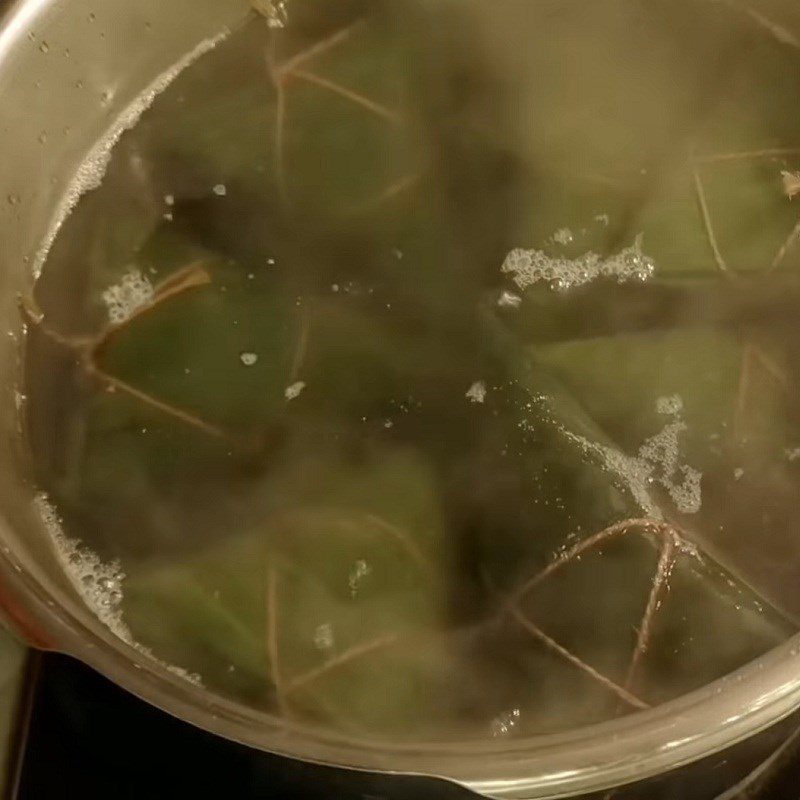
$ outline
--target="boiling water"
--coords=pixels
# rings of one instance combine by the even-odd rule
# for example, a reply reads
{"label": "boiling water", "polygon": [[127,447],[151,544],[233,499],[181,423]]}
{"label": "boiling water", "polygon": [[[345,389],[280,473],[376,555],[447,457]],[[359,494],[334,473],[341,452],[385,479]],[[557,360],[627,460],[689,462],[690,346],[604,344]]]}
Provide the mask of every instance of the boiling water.
{"label": "boiling water", "polygon": [[210,50],[204,44],[150,90],[98,146],[67,197],[64,220],[31,298],[27,298],[26,433],[42,493],[38,502],[65,570],[85,602],[120,638],[208,689],[285,717],[352,734],[393,738],[510,737],[570,727],[652,706],[706,684],[757,657],[795,632],[800,606],[799,488],[800,480],[800,285],[799,206],[790,202],[800,166],[800,19],[790,3],[761,8],[706,0],[437,2],[260,3],[240,28]]}

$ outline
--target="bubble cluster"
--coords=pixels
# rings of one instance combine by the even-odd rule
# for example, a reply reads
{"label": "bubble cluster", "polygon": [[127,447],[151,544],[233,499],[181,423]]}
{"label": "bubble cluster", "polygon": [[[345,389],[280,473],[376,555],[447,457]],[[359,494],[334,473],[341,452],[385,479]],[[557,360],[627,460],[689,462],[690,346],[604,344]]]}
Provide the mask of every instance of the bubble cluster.
{"label": "bubble cluster", "polygon": [[33,263],[33,277],[38,278],[55,239],[64,222],[85,193],[98,187],[106,174],[112,151],[124,132],[132,128],[154,101],[183,71],[229,36],[231,31],[225,27],[218,35],[203,41],[157,78],[120,114],[79,167],[59,204]]}
{"label": "bubble cluster", "polygon": [[149,279],[138,270],[133,269],[123,277],[120,283],[109,287],[101,296],[107,307],[109,319],[113,324],[120,324],[126,321],[138,310],[152,304],[154,297],[154,289]]}
{"label": "bubble cluster", "polygon": [[372,569],[365,559],[358,559],[353,565],[348,578],[348,583],[352,599],[355,599],[359,592],[360,586],[364,579],[371,574]]}
{"label": "bubble cluster", "polygon": [[656,400],[656,412],[662,415],[675,415],[681,413],[683,409],[683,403],[682,398],[678,395],[671,395],[673,396],[661,397]]}
{"label": "bubble cluster", "polygon": [[284,392],[285,399],[288,401],[295,399],[302,393],[306,386],[305,382],[301,381],[297,381],[286,388]]}
{"label": "bubble cluster", "polygon": [[477,381],[471,385],[471,386],[466,393],[465,397],[473,403],[484,403],[486,398],[487,392],[486,384],[482,381]]}
{"label": "bubble cluster", "polygon": [[123,620],[120,607],[123,597],[122,586],[125,576],[119,563],[115,561],[107,563],[102,561],[99,556],[75,540],[69,539],[64,535],[59,518],[55,509],[44,494],[40,494],[34,499],[35,507],[49,532],[56,547],[56,553],[73,585],[82,599],[98,618],[104,624],[123,641],[131,642],[133,638],[129,629]]}
{"label": "bubble cluster", "polygon": [[504,290],[501,293],[498,299],[498,306],[505,308],[517,308],[522,304],[522,299],[520,296],[508,291]]}
{"label": "bubble cluster", "polygon": [[516,248],[508,254],[501,268],[502,272],[511,274],[518,287],[523,290],[537,283],[545,282],[554,290],[565,290],[586,284],[598,278],[614,278],[620,283],[631,281],[647,281],[655,272],[655,262],[641,252],[641,236],[633,246],[626,248],[616,255],[605,258],[593,252],[589,252],[575,259],[548,256],[544,251]]}
{"label": "bubble cluster", "polygon": [[77,540],[68,538],[65,534],[57,511],[45,493],[39,493],[34,499],[34,508],[45,527],[52,541],[56,556],[72,586],[88,608],[115,636],[141,654],[152,660],[171,673],[196,685],[202,685],[201,676],[162,661],[155,656],[149,648],[136,641],[123,616],[123,583],[126,577],[118,561],[104,562],[97,554]]}
{"label": "bubble cluster", "polygon": [[800,172],[792,172],[785,171],[781,172],[783,184],[784,192],[789,199],[791,199],[800,194]]}
{"label": "bubble cluster", "polygon": [[569,245],[574,241],[575,237],[573,233],[570,229],[565,227],[560,229],[553,234],[553,241],[563,246]]}
{"label": "bubble cluster", "polygon": [[564,434],[588,451],[600,456],[606,468],[620,477],[642,511],[655,520],[663,520],[663,513],[651,496],[650,487],[659,483],[666,491],[680,513],[693,514],[700,510],[702,501],[701,492],[702,473],[689,465],[680,463],[680,446],[679,437],[687,428],[686,423],[679,416],[683,408],[683,403],[679,395],[667,398],[659,398],[656,404],[656,411],[673,417],[661,431],[644,442],[635,456],[628,455],[612,447],[596,443],[566,430]]}
{"label": "bubble cluster", "polygon": [[316,627],[314,634],[314,644],[317,649],[323,652],[329,651],[333,649],[335,643],[333,627],[330,623],[322,623]]}
{"label": "bubble cluster", "polygon": [[691,514],[697,513],[701,506],[701,485],[702,473],[686,464],[679,464],[680,451],[679,434],[688,428],[683,421],[676,419],[666,425],[662,432],[644,442],[639,452],[639,460],[649,468],[648,478],[652,478],[666,489],[677,509],[682,513]]}

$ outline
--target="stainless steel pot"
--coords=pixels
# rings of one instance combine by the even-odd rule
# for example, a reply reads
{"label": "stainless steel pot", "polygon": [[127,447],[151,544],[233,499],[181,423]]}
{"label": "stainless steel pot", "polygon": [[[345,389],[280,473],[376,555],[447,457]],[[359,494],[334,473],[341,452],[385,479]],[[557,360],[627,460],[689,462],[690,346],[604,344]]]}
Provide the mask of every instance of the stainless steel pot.
{"label": "stainless steel pot", "polygon": [[250,10],[246,0],[140,0],[134,4],[126,0],[19,0],[6,9],[0,30],[0,128],[3,143],[0,164],[0,228],[3,240],[0,303],[4,334],[1,338],[3,447],[0,453],[0,600],[7,622],[35,646],[62,651],[83,660],[140,697],[203,728],[252,746],[310,760],[361,769],[440,776],[462,783],[485,795],[506,798],[566,797],[641,780],[712,755],[770,727],[800,706],[800,636],[735,674],[673,702],[611,722],[556,735],[523,740],[444,746],[377,746],[287,723],[189,684],[117,638],[96,619],[73,592],[54,559],[46,530],[30,505],[36,490],[21,467],[15,400],[19,347],[23,333],[16,305],[17,293],[31,287],[39,249],[52,233],[68,184],[94,144],[153,80],[227,26],[236,26]]}

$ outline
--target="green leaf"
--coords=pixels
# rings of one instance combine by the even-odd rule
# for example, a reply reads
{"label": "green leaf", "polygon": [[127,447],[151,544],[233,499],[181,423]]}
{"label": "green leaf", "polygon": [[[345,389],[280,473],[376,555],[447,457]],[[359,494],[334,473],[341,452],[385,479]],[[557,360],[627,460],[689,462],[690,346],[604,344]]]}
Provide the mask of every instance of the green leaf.
{"label": "green leaf", "polygon": [[[250,699],[269,706],[277,690],[288,705],[333,714],[332,725],[347,721],[386,732],[420,723],[429,710],[418,688],[411,690],[418,669],[427,674],[439,667],[420,651],[402,642],[412,636],[434,641],[441,622],[440,594],[432,582],[441,569],[442,524],[428,466],[410,451],[383,450],[355,465],[336,452],[288,460],[268,484],[273,508],[257,531],[227,540],[223,545],[151,570],[145,563],[132,570],[126,585],[125,615],[138,640],[164,657],[202,675],[206,683],[226,692],[245,692]],[[393,668],[381,670],[367,653],[328,670],[325,663],[375,641],[391,640]],[[277,654],[268,654],[269,625],[276,625]],[[318,627],[327,626],[331,642],[320,645]],[[275,578],[275,601],[268,599],[270,574]],[[319,678],[304,678],[319,669]]]}
{"label": "green leaf", "polygon": [[742,346],[734,334],[717,329],[687,328],[570,341],[531,347],[532,355],[541,366],[560,378],[573,396],[579,399],[588,414],[626,450],[635,452],[643,441],[663,426],[663,415],[657,414],[656,398],[680,395],[685,412],[684,417],[695,443],[694,455],[699,456],[708,451],[708,436],[721,431],[721,426],[732,424],[742,356]]}

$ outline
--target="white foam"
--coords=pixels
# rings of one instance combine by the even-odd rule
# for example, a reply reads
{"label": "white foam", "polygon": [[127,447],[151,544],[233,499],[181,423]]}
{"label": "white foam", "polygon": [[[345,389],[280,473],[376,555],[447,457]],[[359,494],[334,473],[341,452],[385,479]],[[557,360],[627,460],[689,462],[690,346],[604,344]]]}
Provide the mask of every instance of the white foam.
{"label": "white foam", "polygon": [[506,308],[517,308],[522,304],[522,299],[520,296],[506,290],[503,290],[498,299],[498,306]]}
{"label": "white foam", "polygon": [[650,494],[649,487],[652,483],[653,465],[636,456],[630,456],[612,447],[601,445],[569,431],[564,430],[565,435],[582,446],[588,453],[592,453],[600,457],[605,468],[617,475],[625,485],[636,503],[646,516],[660,522],[664,517],[663,513]]}
{"label": "white foam", "polygon": [[487,391],[486,383],[482,381],[477,381],[471,385],[471,386],[466,393],[465,397],[473,403],[477,403],[481,404],[485,402]]}
{"label": "white foam", "polygon": [[667,490],[677,509],[682,513],[691,514],[697,513],[701,506],[701,485],[702,473],[686,464],[679,464],[680,451],[679,436],[687,427],[683,421],[675,420],[666,425],[660,433],[645,442],[639,452],[639,457],[652,466],[652,476]]}
{"label": "white foam", "polygon": [[553,241],[563,246],[569,245],[574,241],[575,237],[571,229],[565,227],[560,229],[553,234]]}
{"label": "white foam", "polygon": [[102,298],[107,307],[109,319],[112,323],[117,325],[123,323],[139,310],[152,304],[154,299],[154,289],[149,279],[136,269],[131,269],[118,284],[113,285],[103,292]]}
{"label": "white foam", "polygon": [[175,79],[183,71],[229,36],[231,31],[226,28],[217,35],[205,40],[158,77],[131,103],[126,107],[96,144],[92,148],[78,169],[56,209],[53,218],[33,261],[33,278],[38,278],[59,230],[82,196],[100,185],[109,165],[112,151],[124,132],[134,127],[144,113],[154,101]]}
{"label": "white foam", "polygon": [[791,199],[800,194],[800,172],[794,172],[782,171],[782,176],[784,192],[789,199]]}
{"label": "white foam", "polygon": [[620,283],[631,281],[647,281],[655,271],[655,263],[651,258],[643,254],[641,248],[641,237],[638,237],[634,245],[624,249],[618,254],[605,258],[593,252],[589,252],[575,259],[552,257],[540,250],[516,248],[508,254],[501,268],[502,272],[511,274],[518,287],[523,290],[537,283],[545,282],[555,289],[563,290],[583,285],[602,277],[614,278]]}
{"label": "white foam", "polygon": [[644,442],[635,456],[630,456],[614,448],[596,443],[569,431],[564,431],[567,436],[581,445],[584,449],[601,457],[606,468],[618,475],[623,481],[637,504],[647,516],[660,521],[665,516],[651,495],[650,486],[660,484],[667,492],[678,510],[685,514],[695,514],[700,510],[702,501],[701,490],[702,473],[685,463],[681,463],[679,435],[688,428],[679,415],[683,407],[682,399],[676,395],[670,398],[660,398],[656,404],[657,411],[664,414],[670,414],[672,418],[659,433]]}
{"label": "white foam", "polygon": [[56,554],[62,567],[79,595],[92,612],[118,637],[129,644],[134,640],[130,630],[124,621],[120,606],[122,599],[122,586],[125,576],[118,561],[105,563],[93,552],[75,540],[66,538],[56,511],[45,494],[39,494],[33,502],[55,545]]}
{"label": "white foam", "polygon": [[678,395],[659,397],[656,402],[656,409],[659,414],[666,415],[675,415],[681,413],[683,409],[683,403],[682,398]]}
{"label": "white foam", "polygon": [[285,399],[288,401],[295,399],[302,393],[306,386],[306,383],[302,381],[298,381],[288,386],[287,386],[284,392]]}
{"label": "white foam", "polygon": [[372,568],[365,559],[358,559],[352,566],[348,579],[348,583],[350,590],[351,596],[354,600],[359,592],[360,586],[364,579],[372,573]]}
{"label": "white foam", "polygon": [[131,630],[124,619],[122,606],[125,575],[118,561],[105,562],[95,553],[79,541],[66,536],[56,510],[45,493],[39,493],[34,499],[34,507],[42,520],[54,546],[55,554],[65,574],[79,596],[92,613],[119,639],[172,673],[196,685],[202,685],[201,677],[184,669],[164,662],[154,656],[151,650],[135,640]]}
{"label": "white foam", "polygon": [[335,638],[332,624],[328,622],[318,625],[314,633],[314,644],[317,649],[324,652],[332,650],[335,644]]}

